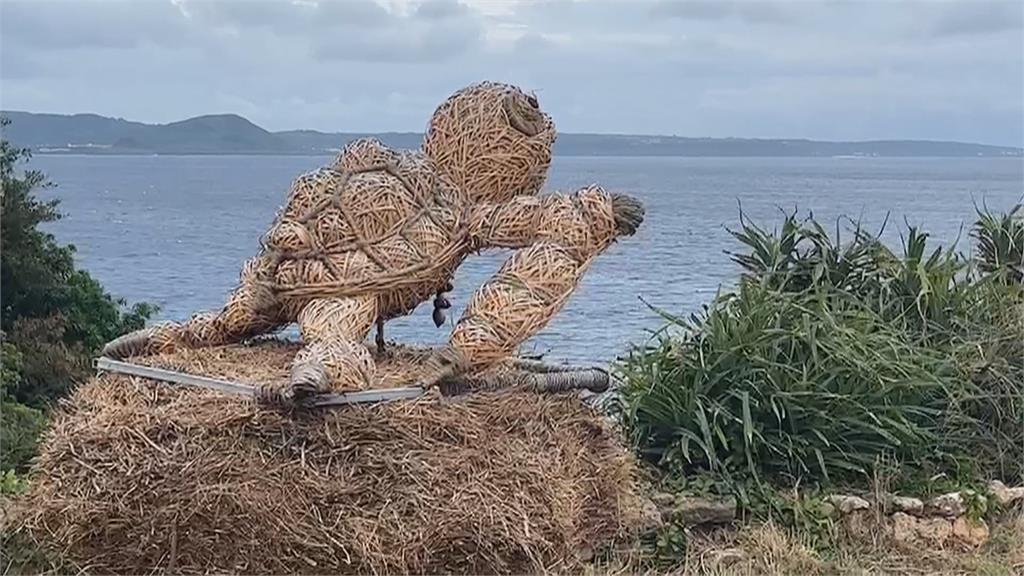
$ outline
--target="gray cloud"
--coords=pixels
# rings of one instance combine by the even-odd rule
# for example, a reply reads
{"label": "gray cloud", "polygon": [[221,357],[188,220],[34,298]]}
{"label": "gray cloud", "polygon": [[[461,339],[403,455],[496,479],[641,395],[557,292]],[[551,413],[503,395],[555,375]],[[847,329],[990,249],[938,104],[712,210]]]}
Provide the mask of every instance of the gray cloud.
{"label": "gray cloud", "polygon": [[[481,24],[474,13],[454,0],[430,0],[419,6],[408,16],[390,15],[386,19],[375,21],[373,25],[348,26],[343,30],[320,35],[314,42],[313,52],[316,57],[325,60],[358,60],[375,62],[408,63],[425,63],[446,61],[459,56],[480,45],[483,32]],[[349,6],[347,2],[330,4],[335,7]]]}
{"label": "gray cloud", "polygon": [[380,0],[179,0],[177,6],[168,0],[0,0],[2,27],[0,62],[4,108],[62,112],[89,111],[147,121],[171,121],[202,113],[237,112],[270,129],[307,128],[362,131],[422,129],[435,105],[460,86],[483,79],[510,81],[535,91],[562,130],[720,136],[839,138],[929,138],[1019,144],[1024,140],[1024,43],[1016,3],[942,2],[698,2],[638,0],[503,0]]}
{"label": "gray cloud", "polygon": [[285,36],[306,34],[310,32],[320,33],[325,30],[354,29],[387,27],[393,19],[386,9],[371,0],[327,0],[317,3],[286,0],[183,0],[182,5],[186,11],[197,19],[213,25],[230,27],[240,31],[252,29],[261,29]]}
{"label": "gray cloud", "polygon": [[169,2],[150,2],[134,0],[110,0],[100,3],[89,2],[30,0],[4,0],[0,5],[0,28],[5,46],[9,42],[22,42],[41,50],[85,48],[129,49],[144,44],[171,45],[185,40],[186,30],[183,15]]}
{"label": "gray cloud", "polygon": [[378,62],[426,62],[447,59],[475,45],[481,37],[480,24],[474,13],[454,0],[430,0],[408,15],[394,14],[372,0],[322,0],[318,3],[300,3],[289,0],[182,0],[178,6],[167,0],[3,0],[4,43],[24,47],[27,52],[94,49],[99,48],[125,50],[143,48],[149,44],[172,47],[201,47],[213,52],[243,45],[254,48],[254,55],[261,53],[271,34],[299,49],[302,56],[321,59]]}
{"label": "gray cloud", "polygon": [[391,27],[381,30],[358,30],[319,38],[315,43],[313,54],[321,60],[352,60],[391,63],[418,63],[444,61],[462,54],[477,43],[480,38],[480,30],[474,26],[458,23],[451,25],[440,25],[405,27]]}
{"label": "gray cloud", "polygon": [[1024,3],[1007,0],[978,0],[973,2],[950,5],[935,22],[930,32],[937,36],[979,35],[1024,29]]}
{"label": "gray cloud", "polygon": [[663,0],[654,5],[651,10],[651,14],[656,17],[670,17],[695,20],[719,20],[732,18],[753,23],[784,23],[793,21],[794,13],[784,4],[764,0],[758,1],[749,0],[732,2],[708,0]]}
{"label": "gray cloud", "polygon": [[470,14],[470,9],[465,5],[460,3],[455,0],[429,0],[417,6],[415,13],[416,17],[421,18],[437,20],[441,20],[465,16]]}

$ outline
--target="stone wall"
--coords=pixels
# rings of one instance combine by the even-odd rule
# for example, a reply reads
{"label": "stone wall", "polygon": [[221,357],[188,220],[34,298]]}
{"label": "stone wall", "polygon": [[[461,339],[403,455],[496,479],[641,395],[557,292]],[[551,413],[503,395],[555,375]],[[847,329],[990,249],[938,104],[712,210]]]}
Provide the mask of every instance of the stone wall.
{"label": "stone wall", "polygon": [[[1011,488],[998,481],[989,483],[987,496],[968,490],[944,494],[927,499],[891,494],[868,498],[855,495],[834,494],[825,498],[826,512],[849,533],[856,536],[876,536],[878,532],[898,543],[909,545],[926,545],[932,547],[958,546],[972,548],[983,544],[989,539],[989,529],[984,519],[970,514],[971,502],[988,505],[988,498],[1002,507],[1024,504],[1024,486]],[[719,499],[696,496],[662,493],[654,493],[650,501],[658,508],[662,522],[686,526],[711,526],[729,524],[737,519],[737,503],[733,498]]]}

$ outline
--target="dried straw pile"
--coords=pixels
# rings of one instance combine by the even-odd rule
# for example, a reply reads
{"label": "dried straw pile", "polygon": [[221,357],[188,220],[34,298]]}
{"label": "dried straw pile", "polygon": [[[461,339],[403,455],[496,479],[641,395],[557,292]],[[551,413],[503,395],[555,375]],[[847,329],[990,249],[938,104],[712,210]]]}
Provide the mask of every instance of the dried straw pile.
{"label": "dried straw pile", "polygon": [[[266,410],[236,398],[106,374],[81,387],[63,409],[43,443],[32,486],[17,513],[27,535],[48,550],[98,573],[144,573],[155,569],[183,573],[516,573],[579,568],[582,555],[628,534],[642,523],[641,501],[634,491],[634,466],[612,430],[574,395],[482,394],[456,399],[430,399],[299,415]],[[282,377],[293,350],[283,347],[235,348],[228,353],[197,351],[158,357],[154,363],[222,376],[254,378],[263,370]]]}

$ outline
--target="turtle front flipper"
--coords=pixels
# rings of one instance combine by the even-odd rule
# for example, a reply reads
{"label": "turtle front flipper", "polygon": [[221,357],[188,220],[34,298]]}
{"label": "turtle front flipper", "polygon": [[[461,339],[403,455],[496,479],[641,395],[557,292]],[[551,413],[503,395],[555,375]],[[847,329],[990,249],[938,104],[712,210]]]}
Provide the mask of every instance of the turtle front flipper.
{"label": "turtle front flipper", "polygon": [[634,234],[643,221],[643,205],[636,199],[624,195],[608,194],[598,186],[582,188],[571,196],[521,197],[504,205],[483,205],[475,209],[471,217],[471,232],[475,245],[518,248],[491,279],[474,294],[451,335],[449,345],[465,359],[470,372],[479,372],[496,365],[510,356],[518,346],[542,329],[558,312],[573,292],[591,262],[618,238]]}

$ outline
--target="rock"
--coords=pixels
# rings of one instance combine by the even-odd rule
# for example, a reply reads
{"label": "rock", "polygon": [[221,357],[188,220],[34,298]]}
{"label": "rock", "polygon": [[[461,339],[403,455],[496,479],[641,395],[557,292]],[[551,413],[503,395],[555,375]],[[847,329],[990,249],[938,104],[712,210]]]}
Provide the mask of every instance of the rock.
{"label": "rock", "polygon": [[988,488],[1000,505],[1005,506],[1010,505],[1019,500],[1024,499],[1024,486],[1011,488],[1008,487],[999,480],[994,480],[989,483]]}
{"label": "rock", "polygon": [[876,526],[870,513],[864,510],[856,510],[842,517],[842,522],[847,533],[853,536],[861,538],[869,536],[875,531]]}
{"label": "rock", "polygon": [[736,502],[734,498],[730,498],[719,500],[714,500],[698,497],[689,497],[683,496],[676,499],[675,505],[667,514],[670,521],[686,525],[713,524],[721,524],[728,523],[734,520],[736,515]]}
{"label": "rock", "polygon": [[990,533],[987,524],[982,520],[972,520],[965,516],[961,516],[954,521],[952,527],[952,536],[959,542],[971,547],[977,547],[983,544],[988,540]]}
{"label": "rock", "polygon": [[930,543],[940,545],[946,541],[952,534],[952,521],[944,518],[924,518],[917,520],[915,530],[917,537]]}
{"label": "rock", "polygon": [[821,504],[821,510],[825,517],[833,519],[837,517],[838,511],[832,503],[824,500]]}
{"label": "rock", "polygon": [[924,509],[924,504],[922,500],[916,498],[892,495],[888,500],[889,507],[897,512],[919,516],[923,515]]}
{"label": "rock", "polygon": [[642,502],[640,514],[641,518],[640,528],[641,532],[651,532],[656,531],[664,526],[662,511],[652,498],[644,498]]}
{"label": "rock", "polygon": [[918,520],[911,515],[901,512],[896,512],[891,516],[892,524],[892,536],[895,541],[903,543],[915,541],[917,535],[916,528]]}
{"label": "rock", "polygon": [[956,492],[935,497],[929,501],[924,511],[931,515],[942,516],[948,518],[955,518],[964,514],[965,508],[963,498],[960,493]]}
{"label": "rock", "polygon": [[825,500],[837,508],[841,514],[846,515],[858,510],[865,510],[870,508],[870,504],[865,500],[857,496],[845,495],[831,495]]}

